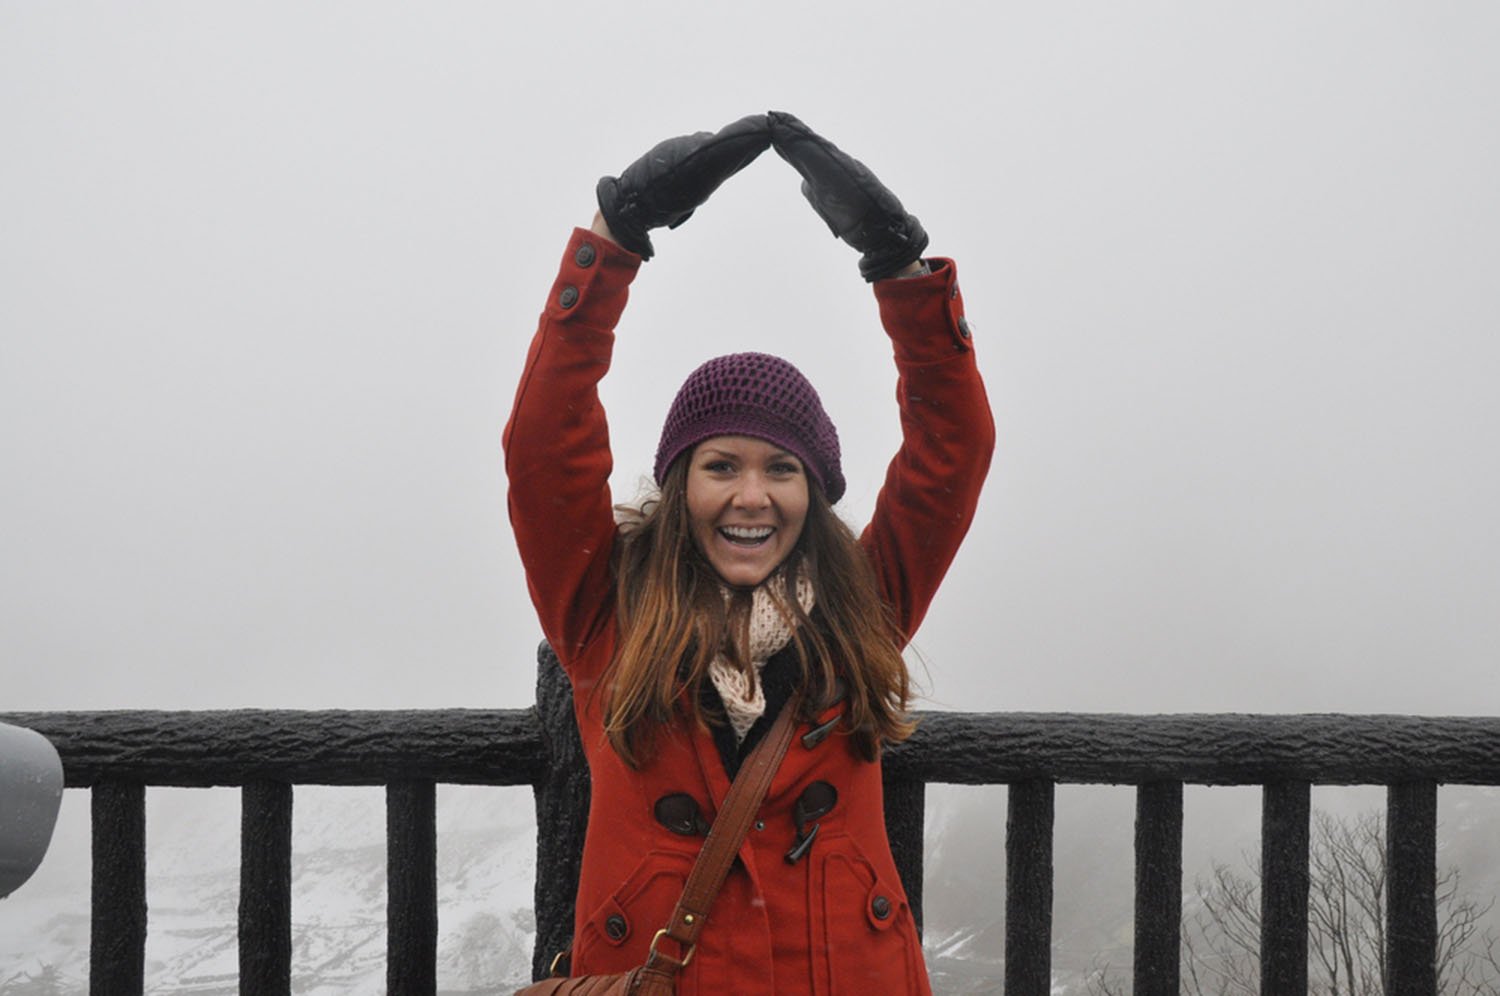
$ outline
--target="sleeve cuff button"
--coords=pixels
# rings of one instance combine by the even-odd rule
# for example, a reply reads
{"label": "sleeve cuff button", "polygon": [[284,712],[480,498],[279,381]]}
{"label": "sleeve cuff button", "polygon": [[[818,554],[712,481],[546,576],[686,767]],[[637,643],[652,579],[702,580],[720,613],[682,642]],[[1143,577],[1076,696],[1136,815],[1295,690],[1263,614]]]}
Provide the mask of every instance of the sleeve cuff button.
{"label": "sleeve cuff button", "polygon": [[576,287],[569,285],[563,288],[559,296],[559,303],[562,308],[567,309],[573,307],[577,302],[579,297],[579,293]]}

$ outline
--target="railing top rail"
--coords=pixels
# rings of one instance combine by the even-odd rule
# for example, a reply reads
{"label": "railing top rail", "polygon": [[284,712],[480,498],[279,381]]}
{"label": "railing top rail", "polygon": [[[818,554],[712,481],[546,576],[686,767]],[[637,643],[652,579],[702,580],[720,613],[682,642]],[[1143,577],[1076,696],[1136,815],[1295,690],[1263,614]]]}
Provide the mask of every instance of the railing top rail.
{"label": "railing top rail", "polygon": [[[1301,780],[1317,784],[1388,784],[1411,781],[1500,786],[1500,717],[1439,717],[1327,714],[1282,715],[1196,714],[1161,715],[927,712],[910,742],[888,749],[886,764],[891,777],[928,782],[1003,784],[1022,781],[1137,784],[1159,780],[1236,786]],[[236,785],[263,779],[312,784],[376,785],[404,779],[473,784],[522,785],[540,780],[548,761],[541,728],[533,709],[384,711],[290,710],[44,712],[0,714],[0,720],[34,729],[51,738],[63,757],[68,787],[88,787],[103,777],[168,786]]]}
{"label": "railing top rail", "polygon": [[1285,780],[1318,784],[1389,784],[1412,781],[1483,785],[1500,785],[1500,717],[1441,717],[1329,714],[1185,714],[1161,715],[1009,713],[925,713],[916,738],[889,751],[886,767],[892,775],[929,782],[992,784],[1040,779],[1060,782],[1138,784],[1164,780],[1217,785],[1261,785]]}
{"label": "railing top rail", "polygon": [[62,757],[67,787],[88,787],[104,777],[153,785],[196,787],[241,785],[254,779],[302,784],[377,785],[412,779],[465,784],[526,785],[538,780],[546,765],[542,731],[533,709],[489,710],[448,709],[376,711],[331,710],[129,711],[11,713],[4,721],[36,730],[51,739]]}

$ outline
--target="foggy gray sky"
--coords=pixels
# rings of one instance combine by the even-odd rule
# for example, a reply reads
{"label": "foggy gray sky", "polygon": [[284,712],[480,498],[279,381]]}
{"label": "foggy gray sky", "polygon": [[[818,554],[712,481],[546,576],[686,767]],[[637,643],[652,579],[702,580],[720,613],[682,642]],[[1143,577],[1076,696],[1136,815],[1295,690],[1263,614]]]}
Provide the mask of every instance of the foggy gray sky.
{"label": "foggy gray sky", "polygon": [[[955,256],[1000,431],[999,449],[973,532],[918,638],[933,706],[974,710],[1494,712],[1499,707],[1500,505],[1500,127],[1500,8],[1480,3],[762,4],[719,10],[684,4],[254,4],[0,5],[0,709],[522,706],[530,701],[537,629],[506,520],[499,437],[530,334],[571,228],[592,217],[592,185],[661,139],[774,107],[793,111],[873,167],[932,233],[932,254]],[[708,355],[753,347],[789,356],[817,384],[843,435],[850,489],[841,511],[862,526],[897,435],[890,353],[854,261],[801,200],[791,168],[767,154],[658,246],[636,283],[606,387],[622,497],[647,473],[665,408],[682,376]]]}

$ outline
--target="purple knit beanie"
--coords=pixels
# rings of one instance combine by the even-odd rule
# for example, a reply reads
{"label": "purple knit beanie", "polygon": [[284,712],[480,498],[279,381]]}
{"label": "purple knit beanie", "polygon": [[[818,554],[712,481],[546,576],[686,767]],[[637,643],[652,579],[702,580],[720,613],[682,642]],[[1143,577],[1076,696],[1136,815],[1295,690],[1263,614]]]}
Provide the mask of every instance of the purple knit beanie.
{"label": "purple knit beanie", "polygon": [[797,456],[822,488],[830,504],[837,502],[847,487],[840,465],[840,448],[836,428],[824,410],[817,392],[798,369],[786,360],[765,353],[745,352],[712,358],[689,375],[676,396],[664,424],[655,460],[655,479],[660,484],[673,460],[707,438],[723,435],[745,435],[771,442]]}

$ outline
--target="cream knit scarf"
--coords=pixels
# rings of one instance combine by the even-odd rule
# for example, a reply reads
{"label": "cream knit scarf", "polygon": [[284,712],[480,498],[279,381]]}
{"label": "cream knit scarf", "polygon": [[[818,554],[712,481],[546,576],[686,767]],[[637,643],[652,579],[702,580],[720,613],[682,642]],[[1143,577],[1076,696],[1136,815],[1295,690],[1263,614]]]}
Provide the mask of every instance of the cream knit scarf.
{"label": "cream knit scarf", "polygon": [[[784,591],[783,573],[778,571],[752,591],[748,625],[748,651],[751,667],[743,671],[737,668],[729,657],[722,652],[709,664],[709,676],[722,699],[726,714],[738,741],[743,741],[749,729],[766,711],[766,702],[760,676],[768,658],[784,648],[790,640],[796,621],[789,606],[783,604],[779,593]],[[800,571],[794,584],[795,596],[804,613],[810,613],[815,602],[812,584]],[[727,604],[734,595],[727,587],[723,592]]]}

